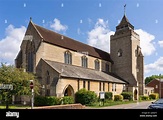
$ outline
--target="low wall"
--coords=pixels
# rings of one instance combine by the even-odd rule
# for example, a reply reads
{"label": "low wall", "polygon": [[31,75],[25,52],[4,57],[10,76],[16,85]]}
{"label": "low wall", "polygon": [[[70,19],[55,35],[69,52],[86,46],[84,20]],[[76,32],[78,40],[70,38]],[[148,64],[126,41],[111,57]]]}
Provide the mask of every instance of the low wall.
{"label": "low wall", "polygon": [[67,104],[65,105],[60,105],[48,106],[34,107],[34,109],[83,109],[86,107],[84,105],[80,104]]}

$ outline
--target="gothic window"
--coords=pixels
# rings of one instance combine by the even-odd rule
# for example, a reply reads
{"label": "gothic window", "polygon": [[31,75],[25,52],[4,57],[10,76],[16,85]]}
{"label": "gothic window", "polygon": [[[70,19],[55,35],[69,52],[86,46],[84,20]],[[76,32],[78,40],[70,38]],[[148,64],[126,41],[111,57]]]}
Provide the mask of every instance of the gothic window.
{"label": "gothic window", "polygon": [[83,88],[87,87],[86,86],[86,81],[83,81]]}
{"label": "gothic window", "polygon": [[72,54],[68,51],[67,50],[64,54],[64,62],[67,64],[72,64]]}
{"label": "gothic window", "polygon": [[109,64],[107,62],[105,65],[105,70],[108,74],[109,70]]}
{"label": "gothic window", "polygon": [[47,71],[47,75],[46,82],[47,85],[50,84],[50,76],[49,71]]}
{"label": "gothic window", "polygon": [[123,91],[127,90],[126,89],[126,85],[124,83],[123,85]]}
{"label": "gothic window", "polygon": [[112,91],[116,91],[116,83],[112,83]]}
{"label": "gothic window", "polygon": [[108,84],[108,92],[110,90],[109,83]]}
{"label": "gothic window", "polygon": [[98,59],[96,59],[95,62],[95,70],[99,70],[100,68],[100,63]]}
{"label": "gothic window", "polygon": [[88,90],[90,90],[90,81],[88,81]]}
{"label": "gothic window", "polygon": [[99,82],[99,91],[101,91],[101,82]]}
{"label": "gothic window", "polygon": [[33,72],[34,68],[34,59],[35,47],[33,42],[32,41],[28,41],[26,48],[26,59],[27,65],[26,63],[27,67],[26,65],[27,68],[25,69],[29,72]]}
{"label": "gothic window", "polygon": [[103,82],[103,91],[105,91],[105,82]]}
{"label": "gothic window", "polygon": [[80,88],[80,80],[78,78],[78,91]]}
{"label": "gothic window", "polygon": [[33,53],[30,51],[28,54],[28,72],[33,72]]}
{"label": "gothic window", "polygon": [[82,61],[82,67],[83,67],[87,68],[88,66],[88,60],[86,56],[83,56],[81,57]]}
{"label": "gothic window", "polygon": [[121,57],[123,52],[122,49],[119,49],[117,54],[119,58],[120,57]]}

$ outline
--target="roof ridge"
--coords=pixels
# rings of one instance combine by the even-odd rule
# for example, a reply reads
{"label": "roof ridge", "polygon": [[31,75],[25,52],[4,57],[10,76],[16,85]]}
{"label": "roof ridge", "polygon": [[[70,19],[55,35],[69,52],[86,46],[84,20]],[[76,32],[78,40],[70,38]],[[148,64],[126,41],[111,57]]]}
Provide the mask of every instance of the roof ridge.
{"label": "roof ridge", "polygon": [[109,54],[109,53],[96,47],[92,46],[82,42],[75,39],[62,34],[54,31],[41,26],[37,24],[33,23],[35,25],[36,29],[38,28],[36,26],[41,27],[41,28],[46,30],[57,34],[63,36],[72,40],[81,44],[83,44],[94,48],[100,50]]}
{"label": "roof ridge", "polygon": [[[104,60],[113,63],[113,61],[110,56],[110,53],[106,51],[100,49],[87,44],[82,42],[69,37],[56,32],[48,29],[36,24],[32,23],[34,27],[42,38],[44,42],[51,44],[67,49],[77,52],[87,52],[86,54],[90,56]],[[62,37],[63,35],[63,39]]]}

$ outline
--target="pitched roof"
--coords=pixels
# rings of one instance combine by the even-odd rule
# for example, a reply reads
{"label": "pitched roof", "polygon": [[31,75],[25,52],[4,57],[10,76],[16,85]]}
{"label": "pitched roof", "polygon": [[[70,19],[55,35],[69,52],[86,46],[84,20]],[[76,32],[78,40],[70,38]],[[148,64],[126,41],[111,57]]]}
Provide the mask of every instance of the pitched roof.
{"label": "pitched roof", "polygon": [[88,55],[101,59],[108,61],[113,62],[110,57],[110,54],[107,52],[103,51],[99,49],[88,45],[73,39],[68,37],[55,32],[42,27],[37,25],[33,23],[32,23],[36,29],[39,33],[42,38],[43,36],[43,41],[54,45],[62,47],[67,49],[72,50],[76,52],[87,52],[88,54]]}
{"label": "pitched roof", "polygon": [[121,83],[123,84],[128,83],[126,82],[122,79],[120,79],[116,77],[103,72],[92,69],[84,68],[79,66],[75,66],[66,64],[53,61],[45,60],[41,59],[44,61],[49,65],[55,70],[59,73],[60,73],[61,77],[73,78],[84,79],[89,80],[104,81],[117,83]]}
{"label": "pitched roof", "polygon": [[124,15],[121,21],[118,25],[117,27],[116,25],[116,30],[118,30],[122,28],[127,27],[133,29],[134,29],[134,27],[129,21],[126,16],[127,15]]}

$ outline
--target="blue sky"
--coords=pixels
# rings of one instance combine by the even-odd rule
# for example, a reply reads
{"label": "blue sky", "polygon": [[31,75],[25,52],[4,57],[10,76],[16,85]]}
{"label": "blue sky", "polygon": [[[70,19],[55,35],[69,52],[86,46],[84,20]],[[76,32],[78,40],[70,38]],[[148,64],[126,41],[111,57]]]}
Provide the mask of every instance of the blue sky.
{"label": "blue sky", "polygon": [[48,29],[50,29],[79,41],[96,47],[106,51],[110,53],[110,35],[114,34],[116,27],[122,18],[124,14],[124,6],[126,3],[126,15],[130,22],[135,27],[135,31],[140,35],[140,44],[144,57],[144,63],[145,77],[153,75],[163,74],[163,14],[162,16],[163,8],[163,0],[0,0],[0,27],[1,25],[0,34],[0,62],[11,64],[14,64],[14,60],[20,48],[20,45],[29,22],[31,16],[33,22]]}

